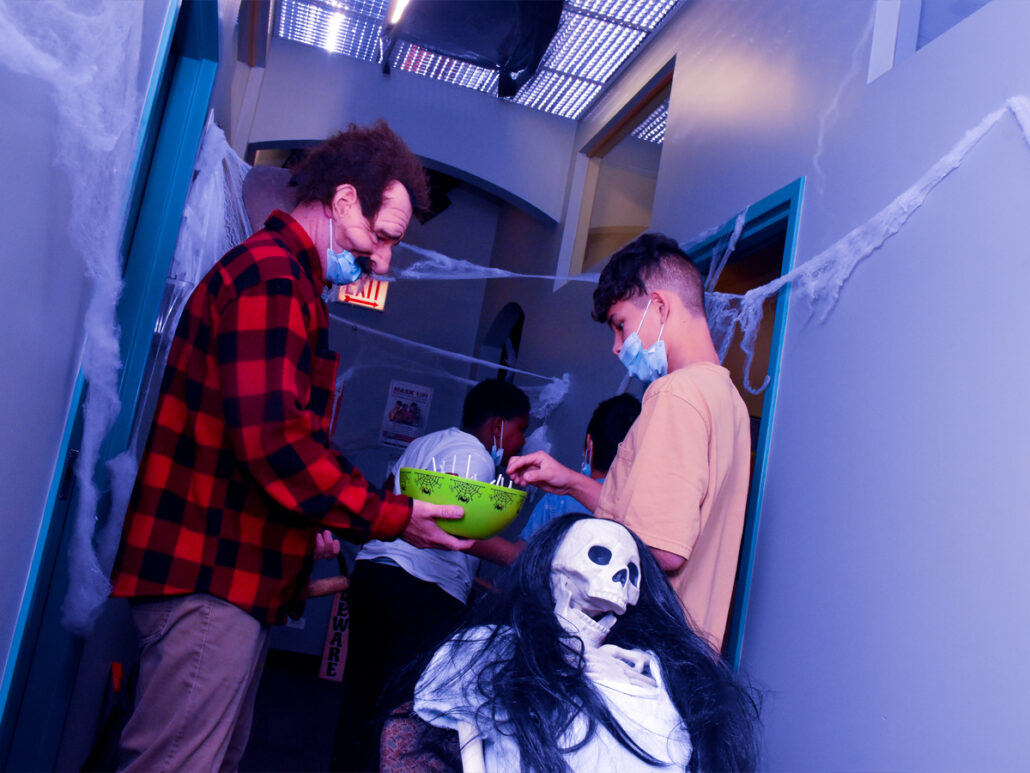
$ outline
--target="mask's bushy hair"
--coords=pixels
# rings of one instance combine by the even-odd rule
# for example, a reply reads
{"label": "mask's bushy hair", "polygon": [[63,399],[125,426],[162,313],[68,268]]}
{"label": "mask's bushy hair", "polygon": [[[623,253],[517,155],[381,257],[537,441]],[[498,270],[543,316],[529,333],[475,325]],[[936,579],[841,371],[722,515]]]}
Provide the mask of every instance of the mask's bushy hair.
{"label": "mask's bushy hair", "polygon": [[704,315],[704,289],[702,275],[690,259],[674,240],[660,233],[645,233],[613,254],[600,275],[598,285],[593,294],[593,319],[606,323],[611,306],[620,301],[645,296],[652,290],[662,288],[675,292],[687,308],[696,314]]}
{"label": "mask's bushy hair", "polygon": [[406,144],[381,118],[372,127],[361,127],[351,123],[345,131],[336,133],[321,144],[309,150],[293,172],[291,184],[297,187],[298,204],[313,201],[330,204],[339,185],[350,184],[355,187],[364,217],[371,218],[380,210],[384,188],[395,179],[403,184],[410,197],[414,215],[422,219],[428,214],[430,203],[428,182],[422,164]]}
{"label": "mask's bushy hair", "polygon": [[[621,728],[584,672],[581,644],[573,650],[555,615],[550,580],[552,558],[572,524],[591,515],[575,514],[555,519],[535,534],[505,577],[498,591],[475,604],[451,640],[454,646],[476,654],[469,669],[478,674],[477,688],[483,700],[479,718],[514,740],[520,751],[523,769],[540,773],[565,773],[569,770],[560,741],[578,714],[585,720],[588,732],[581,746],[589,742],[600,724],[640,759],[654,762]],[[628,649],[650,650],[656,653],[672,700],[689,729],[693,750],[688,771],[752,771],[757,763],[758,704],[755,695],[686,623],[683,609],[648,548],[634,535],[641,559],[641,593],[639,601],[620,618],[606,641]],[[466,637],[467,631],[482,626],[494,627],[490,640]],[[455,655],[456,661],[465,662],[464,655]]]}

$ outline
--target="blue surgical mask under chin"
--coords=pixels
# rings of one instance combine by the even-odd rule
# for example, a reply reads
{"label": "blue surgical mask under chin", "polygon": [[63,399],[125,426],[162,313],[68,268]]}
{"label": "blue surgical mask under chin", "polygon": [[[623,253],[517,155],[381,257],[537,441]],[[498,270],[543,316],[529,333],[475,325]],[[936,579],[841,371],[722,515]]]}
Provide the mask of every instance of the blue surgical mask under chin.
{"label": "blue surgical mask under chin", "polygon": [[493,460],[495,467],[499,467],[503,461],[504,453],[503,447],[499,444],[503,443],[503,431],[504,425],[502,420],[501,426],[500,439],[493,440],[490,454]]}
{"label": "blue surgical mask under chin", "polygon": [[639,337],[639,330],[651,304],[650,299],[637,329],[626,338],[619,352],[618,357],[629,373],[644,382],[650,382],[668,373],[668,364],[665,343],[660,339],[665,326],[663,322],[658,338],[652,346],[645,350]]}
{"label": "blue surgical mask under chin", "polygon": [[356,281],[361,276],[362,270],[352,253],[346,249],[340,252],[334,251],[333,219],[329,218],[329,244],[326,250],[326,280],[334,284],[346,285]]}
{"label": "blue surgical mask under chin", "polygon": [[580,470],[582,474],[589,477],[591,474],[591,464],[589,460],[585,457],[584,458]]}

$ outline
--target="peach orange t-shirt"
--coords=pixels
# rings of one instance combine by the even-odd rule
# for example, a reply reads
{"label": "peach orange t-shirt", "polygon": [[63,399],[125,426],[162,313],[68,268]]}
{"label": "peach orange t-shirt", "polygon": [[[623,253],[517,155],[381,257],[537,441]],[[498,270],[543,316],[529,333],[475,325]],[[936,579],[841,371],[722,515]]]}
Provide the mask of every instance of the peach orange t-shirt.
{"label": "peach orange t-shirt", "polygon": [[643,396],[641,413],[621,445],[602,488],[596,516],[617,520],[633,530],[645,544],[687,558],[686,563],[668,578],[695,629],[717,649],[721,648],[736,574],[748,490],[750,462],[750,424],[747,410],[726,369],[714,363],[699,363],[676,370],[651,384]]}

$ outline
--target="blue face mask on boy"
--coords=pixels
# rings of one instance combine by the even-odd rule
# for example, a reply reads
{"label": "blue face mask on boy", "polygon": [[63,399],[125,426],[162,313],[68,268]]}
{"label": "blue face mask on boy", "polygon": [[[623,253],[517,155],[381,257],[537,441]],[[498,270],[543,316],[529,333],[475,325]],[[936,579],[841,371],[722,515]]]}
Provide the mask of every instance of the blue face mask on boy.
{"label": "blue face mask on boy", "polygon": [[664,328],[664,322],[661,327],[658,338],[652,346],[645,350],[639,337],[639,331],[651,304],[650,298],[637,329],[626,338],[618,354],[619,359],[631,375],[645,382],[650,382],[668,373],[668,364],[665,343],[660,339]]}
{"label": "blue face mask on boy", "polygon": [[346,285],[356,281],[361,276],[362,270],[354,256],[350,251],[346,250],[339,252],[334,251],[333,219],[329,218],[329,244],[326,250],[326,280],[334,284]]}

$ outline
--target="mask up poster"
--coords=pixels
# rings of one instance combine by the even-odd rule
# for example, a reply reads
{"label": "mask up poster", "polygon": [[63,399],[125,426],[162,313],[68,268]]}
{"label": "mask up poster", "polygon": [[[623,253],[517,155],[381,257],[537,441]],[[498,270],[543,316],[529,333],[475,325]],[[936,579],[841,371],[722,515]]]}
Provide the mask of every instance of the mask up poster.
{"label": "mask up poster", "polygon": [[387,397],[380,433],[380,443],[385,446],[405,449],[410,442],[425,433],[432,396],[432,388],[392,379]]}

